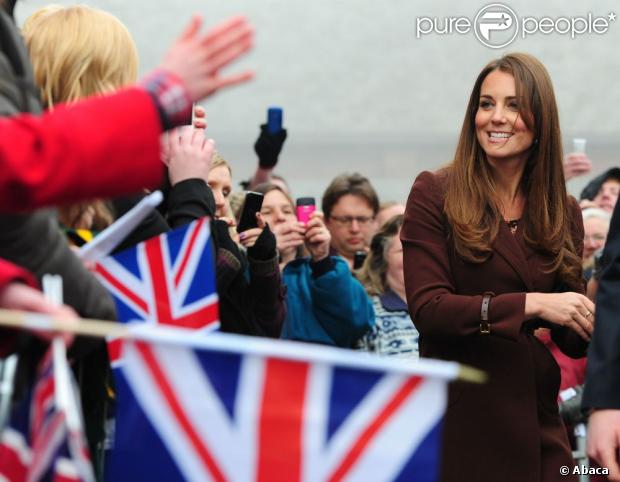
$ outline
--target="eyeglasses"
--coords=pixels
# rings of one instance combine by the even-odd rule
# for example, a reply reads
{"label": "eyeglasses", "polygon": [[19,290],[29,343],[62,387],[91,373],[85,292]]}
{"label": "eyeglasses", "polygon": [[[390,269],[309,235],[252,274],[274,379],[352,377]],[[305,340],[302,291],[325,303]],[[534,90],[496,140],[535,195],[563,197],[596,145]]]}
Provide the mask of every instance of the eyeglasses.
{"label": "eyeglasses", "polygon": [[335,221],[338,225],[350,227],[355,220],[359,226],[366,226],[374,220],[374,216],[335,216],[331,215],[329,219]]}

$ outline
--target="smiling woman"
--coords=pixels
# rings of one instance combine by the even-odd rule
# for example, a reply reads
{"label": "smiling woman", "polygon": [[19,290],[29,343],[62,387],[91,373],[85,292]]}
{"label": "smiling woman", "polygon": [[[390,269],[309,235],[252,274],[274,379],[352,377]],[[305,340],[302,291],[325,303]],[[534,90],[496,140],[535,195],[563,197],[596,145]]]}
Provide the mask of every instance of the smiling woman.
{"label": "smiling woman", "polygon": [[533,133],[520,115],[518,101],[515,95],[515,84],[514,77],[509,73],[496,70],[489,74],[482,84],[480,98],[479,107],[475,117],[476,134],[478,141],[487,155],[487,160],[493,164],[500,162],[517,162],[533,146]]}
{"label": "smiling woman", "polygon": [[452,360],[479,368],[489,373],[489,382],[481,387],[451,386],[445,422],[442,481],[513,482],[549,482],[557,480],[560,467],[574,465],[556,402],[560,379],[559,368],[546,348],[533,333],[541,324],[551,327],[552,339],[570,357],[583,357],[592,329],[594,306],[584,295],[580,259],[583,248],[583,225],[578,204],[567,196],[563,174],[561,140],[556,102],[550,78],[541,62],[526,54],[510,54],[486,65],[474,84],[453,163],[436,173],[424,172],[415,180],[407,205],[401,236],[403,247],[405,287],[411,317],[420,334],[420,355]]}

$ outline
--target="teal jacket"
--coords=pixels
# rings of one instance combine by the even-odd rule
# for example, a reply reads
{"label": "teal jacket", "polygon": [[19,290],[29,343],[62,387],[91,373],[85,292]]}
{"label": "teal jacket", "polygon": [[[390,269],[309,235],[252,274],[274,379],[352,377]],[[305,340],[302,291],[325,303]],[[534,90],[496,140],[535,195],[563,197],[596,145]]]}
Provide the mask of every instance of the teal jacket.
{"label": "teal jacket", "polygon": [[316,263],[311,263],[309,258],[297,259],[286,266],[283,273],[283,281],[287,288],[287,313],[281,338],[349,348],[375,325],[375,317],[372,304],[363,287],[352,275],[346,262],[339,257],[334,256]]}

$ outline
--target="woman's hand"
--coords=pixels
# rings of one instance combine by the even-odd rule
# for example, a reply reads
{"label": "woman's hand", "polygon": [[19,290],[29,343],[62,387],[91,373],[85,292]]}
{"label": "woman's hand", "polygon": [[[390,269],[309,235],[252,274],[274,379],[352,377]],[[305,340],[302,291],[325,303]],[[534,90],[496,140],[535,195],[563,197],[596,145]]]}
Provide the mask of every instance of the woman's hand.
{"label": "woman's hand", "polygon": [[589,158],[585,154],[576,152],[568,155],[564,161],[563,164],[565,179],[567,181],[572,178],[586,174],[590,172],[592,168],[592,164]]}
{"label": "woman's hand", "polygon": [[257,211],[256,216],[258,227],[249,229],[240,233],[239,234],[239,241],[244,247],[248,248],[254,246],[258,238],[262,233],[265,226],[265,222],[260,213]]}
{"label": "woman's hand", "polygon": [[245,54],[252,47],[254,31],[245,18],[240,16],[231,18],[218,24],[205,33],[201,33],[202,19],[198,16],[194,16],[182,34],[171,47],[160,64],[160,68],[174,75],[181,80],[186,89],[191,101],[197,101],[213,94],[218,90],[250,80],[254,73],[250,71],[224,76],[220,73],[222,69]]}
{"label": "woman's hand", "polygon": [[203,106],[195,104],[193,113],[193,117],[192,124],[195,129],[203,129],[203,130],[207,128],[206,116],[206,112]]}
{"label": "woman's hand", "polygon": [[272,228],[277,241],[277,247],[279,252],[283,254],[295,249],[304,244],[305,225],[297,221],[292,222],[278,223]]}
{"label": "woman's hand", "polygon": [[[68,321],[78,323],[79,318],[76,312],[70,307],[66,305],[57,305],[49,301],[42,292],[36,289],[19,282],[11,282],[0,291],[0,308],[7,309],[31,312],[43,314],[62,319]],[[67,346],[70,346],[73,340],[73,334],[67,332],[58,334],[54,332],[31,330],[33,334],[45,341],[50,341],[56,336],[62,336]]]}
{"label": "woman's hand", "polygon": [[207,139],[203,129],[195,129],[189,125],[181,128],[164,135],[163,146],[168,146],[162,148],[162,158],[168,167],[170,181],[173,186],[184,180],[197,178],[207,180],[211,165],[211,160],[215,150],[215,142],[211,139]]}
{"label": "woman's hand", "polygon": [[305,239],[307,248],[311,255],[313,262],[317,262],[329,256],[330,249],[331,237],[329,230],[326,227],[323,220],[323,213],[316,211],[311,215],[306,227]]}
{"label": "woman's hand", "polygon": [[526,316],[537,317],[560,326],[565,326],[571,328],[585,340],[589,342],[593,329],[595,306],[593,302],[585,296],[574,292],[566,292],[562,293],[526,293],[525,312]]}

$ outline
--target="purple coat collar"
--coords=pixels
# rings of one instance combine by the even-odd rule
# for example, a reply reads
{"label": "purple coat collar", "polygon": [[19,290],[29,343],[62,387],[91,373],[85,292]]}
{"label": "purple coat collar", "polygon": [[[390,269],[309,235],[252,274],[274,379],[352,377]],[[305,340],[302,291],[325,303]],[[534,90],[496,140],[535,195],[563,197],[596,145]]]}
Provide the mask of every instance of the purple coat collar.
{"label": "purple coat collar", "polygon": [[406,303],[394,292],[389,288],[385,293],[379,296],[382,305],[386,310],[391,311],[408,311],[408,307]]}

